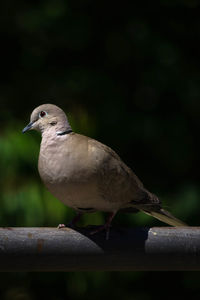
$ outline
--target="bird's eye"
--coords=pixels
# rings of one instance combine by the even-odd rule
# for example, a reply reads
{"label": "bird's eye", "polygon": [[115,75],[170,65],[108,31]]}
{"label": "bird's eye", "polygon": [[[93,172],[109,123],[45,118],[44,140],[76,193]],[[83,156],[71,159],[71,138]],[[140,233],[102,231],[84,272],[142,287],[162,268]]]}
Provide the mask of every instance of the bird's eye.
{"label": "bird's eye", "polygon": [[42,118],[48,114],[44,111],[41,111],[39,115],[40,118]]}

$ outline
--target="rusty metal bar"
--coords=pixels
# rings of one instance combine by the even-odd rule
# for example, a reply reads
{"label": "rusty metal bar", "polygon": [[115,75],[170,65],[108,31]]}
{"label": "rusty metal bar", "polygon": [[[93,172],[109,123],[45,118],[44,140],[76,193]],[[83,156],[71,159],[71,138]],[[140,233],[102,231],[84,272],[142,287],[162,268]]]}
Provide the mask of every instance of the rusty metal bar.
{"label": "rusty metal bar", "polygon": [[53,228],[0,228],[0,271],[86,271],[90,270],[103,271],[122,271],[145,270],[200,270],[200,227],[183,227],[141,228],[111,229],[110,238],[107,242],[105,238],[105,233],[101,232],[94,235],[89,235],[95,227],[76,230],[68,228],[59,229]]}

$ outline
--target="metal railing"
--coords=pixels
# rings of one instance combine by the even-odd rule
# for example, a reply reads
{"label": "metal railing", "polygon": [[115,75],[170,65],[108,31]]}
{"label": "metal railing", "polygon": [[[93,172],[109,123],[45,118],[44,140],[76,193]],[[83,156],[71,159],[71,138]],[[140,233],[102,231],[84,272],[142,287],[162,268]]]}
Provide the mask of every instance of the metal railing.
{"label": "metal railing", "polygon": [[164,227],[142,228],[111,228],[109,241],[105,239],[105,232],[101,232],[94,235],[89,234],[94,227],[75,230],[68,228],[59,229],[53,228],[0,228],[0,271],[95,271],[110,271],[159,270],[200,270],[200,227]]}

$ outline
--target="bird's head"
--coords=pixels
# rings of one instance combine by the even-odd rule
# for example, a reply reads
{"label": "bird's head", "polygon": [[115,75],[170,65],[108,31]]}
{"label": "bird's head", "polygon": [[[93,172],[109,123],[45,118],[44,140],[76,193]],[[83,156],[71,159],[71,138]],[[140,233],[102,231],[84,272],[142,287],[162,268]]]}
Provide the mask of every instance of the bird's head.
{"label": "bird's head", "polygon": [[69,124],[68,120],[64,111],[55,105],[51,104],[43,104],[33,110],[33,111],[30,118],[30,123],[24,128],[22,132],[24,133],[30,130],[34,129],[39,131],[42,133],[50,129],[54,131],[59,135],[68,130],[71,131],[71,128]]}

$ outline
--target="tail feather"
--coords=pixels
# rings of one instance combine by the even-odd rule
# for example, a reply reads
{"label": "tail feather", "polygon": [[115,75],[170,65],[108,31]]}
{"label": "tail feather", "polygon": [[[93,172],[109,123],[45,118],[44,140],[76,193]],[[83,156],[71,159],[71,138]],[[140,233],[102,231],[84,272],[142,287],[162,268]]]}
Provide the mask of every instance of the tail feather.
{"label": "tail feather", "polygon": [[143,209],[142,210],[143,212],[156,218],[163,222],[169,224],[167,225],[176,226],[186,226],[188,225],[173,216],[172,214],[167,211],[163,209],[159,209],[158,211],[150,211]]}

